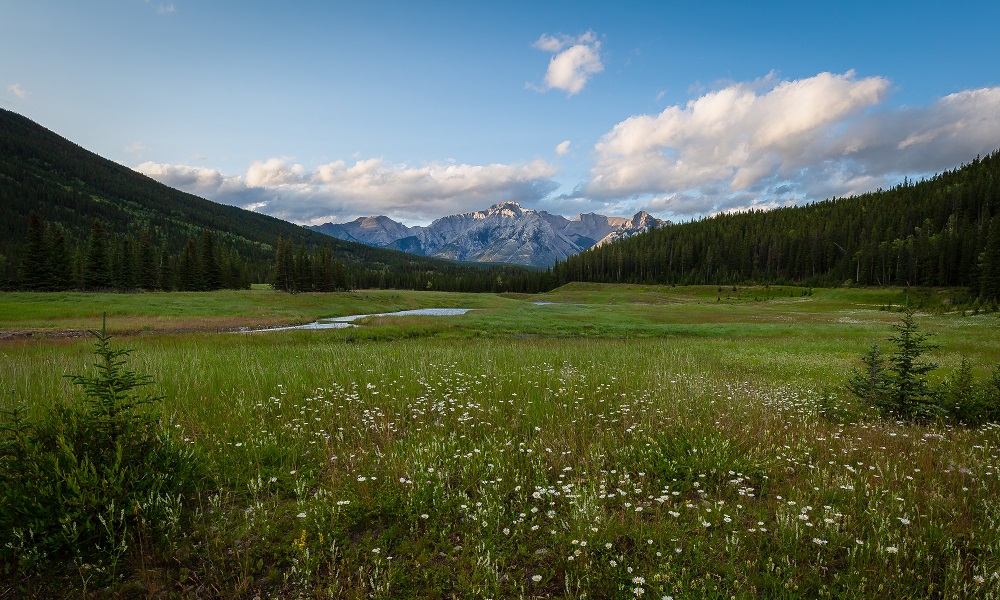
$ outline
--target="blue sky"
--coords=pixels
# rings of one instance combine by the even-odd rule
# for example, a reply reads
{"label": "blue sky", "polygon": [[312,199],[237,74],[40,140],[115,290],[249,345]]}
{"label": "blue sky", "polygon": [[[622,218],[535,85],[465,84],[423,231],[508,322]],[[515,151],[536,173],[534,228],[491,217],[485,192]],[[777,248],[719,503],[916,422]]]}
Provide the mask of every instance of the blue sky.
{"label": "blue sky", "polygon": [[0,5],[0,106],[17,112],[91,150],[180,189],[301,223],[321,223],[382,213],[410,225],[508,200],[571,217],[581,212],[626,215],[642,210],[677,221],[722,211],[780,206],[867,191],[948,169],[1000,147],[1000,68],[996,67],[998,3],[862,2],[499,2],[216,2],[209,0],[7,0]]}

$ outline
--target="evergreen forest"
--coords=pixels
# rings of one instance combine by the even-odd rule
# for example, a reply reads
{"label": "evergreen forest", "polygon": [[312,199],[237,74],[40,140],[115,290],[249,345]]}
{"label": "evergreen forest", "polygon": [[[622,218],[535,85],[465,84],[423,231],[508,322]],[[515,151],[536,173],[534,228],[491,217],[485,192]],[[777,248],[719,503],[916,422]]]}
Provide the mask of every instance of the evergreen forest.
{"label": "evergreen forest", "polygon": [[553,272],[556,285],[571,281],[614,283],[702,284],[725,285],[749,282],[768,284],[796,284],[825,287],[848,285],[873,286],[943,286],[967,288],[972,297],[996,303],[1000,298],[1000,150],[917,184],[907,180],[894,188],[846,198],[836,198],[801,206],[718,215],[655,230],[575,255],[555,265]]}

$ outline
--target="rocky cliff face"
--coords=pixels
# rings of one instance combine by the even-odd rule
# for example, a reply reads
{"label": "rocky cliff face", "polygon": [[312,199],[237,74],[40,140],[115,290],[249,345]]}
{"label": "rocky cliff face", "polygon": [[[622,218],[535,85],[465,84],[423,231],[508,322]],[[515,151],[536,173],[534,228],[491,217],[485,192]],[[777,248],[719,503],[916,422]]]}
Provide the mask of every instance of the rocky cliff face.
{"label": "rocky cliff face", "polygon": [[543,267],[593,246],[624,238],[648,229],[670,224],[641,212],[630,218],[604,216],[593,213],[582,214],[573,220],[546,212],[527,209],[512,201],[498,204],[485,210],[447,216],[436,220],[427,227],[407,227],[384,216],[361,218],[348,223],[314,226],[315,230],[343,239],[424,255],[463,261],[508,263]]}
{"label": "rocky cliff face", "polygon": [[653,217],[644,211],[640,211],[630,219],[627,219],[614,230],[596,242],[595,246],[600,246],[644,232],[652,228],[657,228],[671,223]]}
{"label": "rocky cliff face", "polygon": [[351,241],[355,241],[374,246],[387,246],[399,239],[409,236],[409,228],[384,216],[361,217],[351,222],[340,224],[327,223],[313,228],[318,231],[337,238]]}

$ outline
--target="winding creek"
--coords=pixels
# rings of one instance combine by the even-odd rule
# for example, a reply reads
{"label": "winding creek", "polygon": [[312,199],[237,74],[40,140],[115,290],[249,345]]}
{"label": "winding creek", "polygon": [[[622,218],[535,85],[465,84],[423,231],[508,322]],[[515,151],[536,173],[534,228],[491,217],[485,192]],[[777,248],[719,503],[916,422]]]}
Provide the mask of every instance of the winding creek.
{"label": "winding creek", "polygon": [[369,317],[394,316],[456,316],[463,315],[474,309],[466,308],[426,308],[383,313],[362,314],[320,319],[308,324],[254,330],[250,333],[293,330],[304,330],[337,329],[355,327],[353,321]]}

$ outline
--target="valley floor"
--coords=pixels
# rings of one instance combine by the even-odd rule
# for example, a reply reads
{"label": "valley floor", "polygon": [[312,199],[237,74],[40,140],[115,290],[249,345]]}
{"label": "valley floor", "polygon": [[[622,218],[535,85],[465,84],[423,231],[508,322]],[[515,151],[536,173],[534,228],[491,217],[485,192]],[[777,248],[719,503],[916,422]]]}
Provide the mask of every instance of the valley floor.
{"label": "valley floor", "polygon": [[[937,291],[839,289],[604,286],[576,284],[536,297],[375,291],[290,295],[267,291],[142,295],[0,294],[0,331],[30,333],[0,342],[0,409],[26,405],[29,414],[43,414],[56,402],[72,402],[79,394],[63,375],[88,371],[92,339],[56,337],[59,332],[99,328],[104,311],[116,346],[131,348],[129,367],[151,376],[162,401],[164,431],[192,450],[207,472],[199,492],[175,499],[173,521],[129,526],[126,550],[21,567],[0,561],[0,595],[56,596],[446,598],[997,597],[1000,587],[1000,426],[964,428],[944,422],[916,425],[883,420],[844,390],[846,375],[873,342],[885,342],[904,302],[935,307],[916,314],[921,330],[934,334],[935,383],[951,375],[965,356],[981,378],[1000,360],[999,316],[946,311]],[[230,330],[309,322],[318,318],[428,307],[475,308],[462,317],[370,317],[354,329],[239,333]]]}

